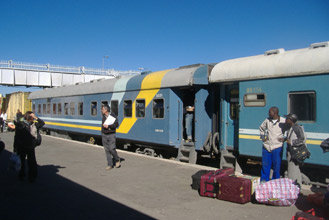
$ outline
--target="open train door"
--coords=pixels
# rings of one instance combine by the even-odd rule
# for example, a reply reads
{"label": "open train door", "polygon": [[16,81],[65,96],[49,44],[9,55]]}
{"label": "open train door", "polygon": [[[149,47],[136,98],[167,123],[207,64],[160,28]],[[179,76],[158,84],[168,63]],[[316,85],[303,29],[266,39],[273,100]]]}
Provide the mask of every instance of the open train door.
{"label": "open train door", "polygon": [[220,136],[221,134],[220,141],[221,139],[220,146],[220,155],[221,153],[220,166],[221,168],[230,167],[235,167],[236,170],[240,170],[240,167],[238,167],[235,156],[238,151],[239,117],[239,87],[237,83],[234,84],[222,85],[220,89],[220,118],[219,122],[220,126]]}

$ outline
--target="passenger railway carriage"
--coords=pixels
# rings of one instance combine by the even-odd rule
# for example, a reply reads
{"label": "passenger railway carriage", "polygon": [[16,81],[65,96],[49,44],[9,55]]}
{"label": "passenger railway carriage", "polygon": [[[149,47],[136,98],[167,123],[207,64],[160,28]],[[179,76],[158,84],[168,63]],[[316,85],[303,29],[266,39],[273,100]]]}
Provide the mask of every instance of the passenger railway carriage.
{"label": "passenger railway carriage", "polygon": [[[277,106],[280,110],[280,116],[291,112],[298,115],[300,124],[303,124],[307,135],[307,143],[312,156],[304,162],[308,164],[329,167],[329,154],[323,153],[319,145],[324,139],[329,138],[329,118],[327,112],[329,100],[328,90],[329,74],[329,51],[328,42],[312,44],[309,48],[289,51],[282,49],[267,51],[263,55],[234,59],[221,62],[215,65],[207,65],[199,64],[168,70],[143,74],[136,76],[118,78],[98,81],[76,85],[33,92],[29,97],[32,101],[33,110],[47,122],[45,128],[53,134],[78,135],[90,138],[100,136],[101,120],[100,106],[108,103],[111,107],[111,111],[118,115],[120,126],[117,131],[117,138],[126,146],[135,147],[136,151],[154,155],[159,155],[170,152],[180,160],[192,163],[196,162],[197,155],[203,154],[220,155],[220,166],[238,166],[234,157],[247,158],[260,158],[262,142],[259,137],[258,127],[267,116],[268,109],[273,106]],[[195,107],[195,111],[193,127],[193,143],[185,143],[184,120],[184,106],[193,102]]]}
{"label": "passenger railway carriage", "polygon": [[[159,155],[170,150],[179,148],[184,138],[184,121],[183,112],[184,104],[188,101],[196,102],[195,117],[194,138],[195,144],[189,158],[181,156],[183,160],[196,160],[195,150],[201,150],[203,141],[206,137],[211,129],[211,115],[209,111],[211,102],[207,101],[210,95],[208,89],[208,77],[211,66],[199,64],[168,70],[128,77],[104,80],[58,88],[46,89],[42,91],[37,91],[31,94],[33,110],[46,121],[46,128],[54,135],[82,134],[91,137],[99,136],[101,127],[101,113],[100,109],[103,104],[110,104],[112,112],[118,116],[120,125],[117,131],[117,138],[124,141],[127,146],[138,146],[137,151]],[[153,150],[150,146],[165,150]]]}

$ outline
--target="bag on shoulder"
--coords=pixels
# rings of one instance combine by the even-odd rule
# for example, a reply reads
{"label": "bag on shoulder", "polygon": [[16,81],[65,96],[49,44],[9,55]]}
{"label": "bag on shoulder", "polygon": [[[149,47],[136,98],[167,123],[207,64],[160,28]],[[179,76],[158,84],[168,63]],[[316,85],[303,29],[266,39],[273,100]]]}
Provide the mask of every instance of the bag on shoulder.
{"label": "bag on shoulder", "polygon": [[36,146],[40,146],[42,141],[42,137],[41,136],[39,130],[37,132],[36,145]]}
{"label": "bag on shoulder", "polygon": [[329,152],[329,138],[325,140],[321,143],[320,147],[323,149],[323,153]]}
{"label": "bag on shoulder", "polygon": [[291,155],[291,160],[296,163],[298,164],[302,164],[303,163],[305,159],[309,158],[311,154],[306,145],[307,144],[301,144],[303,145],[295,146],[290,146],[289,151]]}

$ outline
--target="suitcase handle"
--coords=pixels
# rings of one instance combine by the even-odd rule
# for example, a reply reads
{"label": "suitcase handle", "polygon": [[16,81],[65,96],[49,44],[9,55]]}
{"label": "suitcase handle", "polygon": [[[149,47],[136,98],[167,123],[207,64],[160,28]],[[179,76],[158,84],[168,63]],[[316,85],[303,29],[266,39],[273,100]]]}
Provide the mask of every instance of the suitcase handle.
{"label": "suitcase handle", "polygon": [[[204,192],[206,193],[210,192],[211,193],[217,193],[219,191],[219,187],[218,183],[211,183],[205,182],[204,185]],[[209,190],[208,192],[207,188],[207,185],[212,185],[213,186],[213,190]]]}

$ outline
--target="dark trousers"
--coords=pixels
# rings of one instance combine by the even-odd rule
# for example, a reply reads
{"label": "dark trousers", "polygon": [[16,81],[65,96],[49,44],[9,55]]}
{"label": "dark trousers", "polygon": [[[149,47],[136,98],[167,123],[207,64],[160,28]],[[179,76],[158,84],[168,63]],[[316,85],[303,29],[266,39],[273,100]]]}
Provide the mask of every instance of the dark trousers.
{"label": "dark trousers", "polygon": [[[102,141],[104,149],[105,149],[108,166],[113,166],[113,160],[114,158],[115,162],[121,161],[120,160],[120,158],[117,153],[116,148],[116,134],[114,133],[110,133],[112,134],[102,134]],[[113,157],[113,159],[111,158]]]}
{"label": "dark trousers", "polygon": [[19,177],[24,177],[25,175],[25,159],[27,156],[28,172],[28,176],[31,181],[37,177],[37,165],[35,153],[35,149],[33,148],[22,148],[24,149],[19,149],[19,151],[18,153],[20,157],[21,161],[21,169],[19,175]]}

